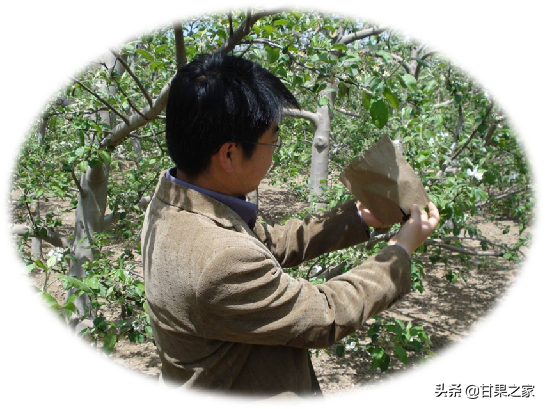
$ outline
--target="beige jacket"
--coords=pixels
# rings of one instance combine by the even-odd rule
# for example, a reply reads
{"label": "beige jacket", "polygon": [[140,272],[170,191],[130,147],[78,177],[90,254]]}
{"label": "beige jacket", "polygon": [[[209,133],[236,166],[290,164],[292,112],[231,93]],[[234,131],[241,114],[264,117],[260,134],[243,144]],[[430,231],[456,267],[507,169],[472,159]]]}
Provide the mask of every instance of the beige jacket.
{"label": "beige jacket", "polygon": [[311,393],[317,386],[307,349],[327,347],[362,326],[367,319],[385,309],[410,290],[410,260],[406,252],[398,246],[389,246],[357,267],[321,285],[313,285],[303,279],[296,279],[283,272],[283,267],[293,266],[324,253],[361,243],[367,238],[352,201],[327,213],[272,226],[257,223],[253,231],[230,208],[196,191],[182,187],[162,177],[146,213],[142,236],[142,248],[146,294],[153,331],[162,365],[161,378],[170,385],[265,395],[288,393],[300,395]]}

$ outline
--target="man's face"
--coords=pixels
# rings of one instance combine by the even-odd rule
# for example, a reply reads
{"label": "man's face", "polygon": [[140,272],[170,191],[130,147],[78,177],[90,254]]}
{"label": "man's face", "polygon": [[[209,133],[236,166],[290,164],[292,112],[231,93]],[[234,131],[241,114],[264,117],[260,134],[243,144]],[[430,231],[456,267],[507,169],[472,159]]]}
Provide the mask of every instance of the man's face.
{"label": "man's face", "polygon": [[[279,143],[279,127],[274,121],[269,128],[261,135],[257,142],[256,147],[252,155],[249,159],[242,158],[237,174],[235,176],[241,189],[241,194],[246,194],[255,190],[265,176],[271,166],[273,155],[276,149],[274,145]],[[243,149],[240,145],[238,149]]]}

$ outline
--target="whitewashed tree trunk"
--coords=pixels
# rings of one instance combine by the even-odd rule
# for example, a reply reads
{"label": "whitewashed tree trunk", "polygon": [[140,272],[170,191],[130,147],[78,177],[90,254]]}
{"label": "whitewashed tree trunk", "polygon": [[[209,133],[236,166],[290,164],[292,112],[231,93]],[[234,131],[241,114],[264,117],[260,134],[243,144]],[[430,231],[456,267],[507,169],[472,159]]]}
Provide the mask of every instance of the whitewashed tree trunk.
{"label": "whitewashed tree trunk", "polygon": [[310,178],[310,191],[312,198],[316,200],[315,210],[325,209],[326,205],[323,201],[323,193],[328,184],[328,175],[329,149],[331,129],[331,122],[333,118],[333,112],[331,108],[334,106],[336,90],[335,85],[331,85],[321,92],[320,96],[328,98],[328,104],[319,107],[317,111],[318,117],[318,121],[313,140],[312,149],[312,154]]}
{"label": "whitewashed tree trunk", "polygon": [[[74,240],[70,251],[76,259],[70,263],[69,275],[81,279],[86,276],[85,263],[94,259],[92,245],[95,234],[103,231],[107,200],[109,172],[109,166],[106,162],[92,167],[88,167],[87,171],[81,176],[80,183],[81,188],[78,199],[78,205],[76,210],[74,234]],[[86,315],[93,319],[95,315],[91,308],[91,303],[89,297],[85,295],[76,299],[77,316],[70,321],[72,325],[78,324],[82,317]],[[109,53],[103,60],[109,70],[116,69],[121,75],[123,68],[120,64],[116,64],[116,58]],[[109,130],[116,126],[114,113],[104,111],[100,113],[104,123],[108,124]],[[112,94],[116,91],[114,87],[107,88],[107,84],[103,83],[99,86],[104,91]],[[67,298],[72,295],[75,291],[68,291]]]}
{"label": "whitewashed tree trunk", "polygon": [[[42,254],[42,240],[37,237],[31,237],[31,255],[34,260],[41,258]],[[32,218],[40,217],[40,202],[37,200],[31,203]]]}
{"label": "whitewashed tree trunk", "polygon": [[[70,252],[75,256],[75,260],[70,263],[69,275],[81,279],[86,276],[86,271],[83,264],[94,259],[93,252],[91,247],[93,236],[103,230],[104,216],[106,207],[108,175],[109,171],[107,166],[98,165],[93,168],[89,167],[86,173],[82,175],[80,182],[82,190],[79,195],[75,221],[74,236],[74,241]],[[87,296],[83,296],[76,299],[75,303],[78,313],[77,321],[88,312],[92,316],[94,315],[90,309],[90,301]],[[72,296],[73,291],[69,291],[67,297]]]}
{"label": "whitewashed tree trunk", "polygon": [[[138,169],[140,166],[140,162],[142,158],[142,148],[140,139],[136,138],[132,138],[132,143],[133,151],[135,163]],[[135,71],[135,67],[137,58],[138,58],[138,54],[136,52],[135,55],[131,57],[130,67],[133,73]],[[133,110],[131,110],[132,114],[139,114]],[[128,58],[130,57],[125,57]]]}
{"label": "whitewashed tree trunk", "polygon": [[258,188],[255,189],[255,190],[247,194],[247,198],[248,202],[258,205],[259,194],[258,193]]}

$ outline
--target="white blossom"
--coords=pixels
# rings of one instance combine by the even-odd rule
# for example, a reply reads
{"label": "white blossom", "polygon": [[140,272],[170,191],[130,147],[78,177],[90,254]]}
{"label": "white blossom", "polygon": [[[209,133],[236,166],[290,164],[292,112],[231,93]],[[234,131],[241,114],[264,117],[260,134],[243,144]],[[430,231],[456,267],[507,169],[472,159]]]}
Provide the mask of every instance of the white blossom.
{"label": "white blossom", "polygon": [[352,341],[354,342],[351,342],[347,345],[345,347],[346,350],[353,350],[355,348],[356,344],[356,342]]}
{"label": "white blossom", "polygon": [[466,172],[468,176],[471,176],[478,180],[482,180],[483,174],[483,172],[477,172],[477,167],[472,170],[468,169],[467,170]]}

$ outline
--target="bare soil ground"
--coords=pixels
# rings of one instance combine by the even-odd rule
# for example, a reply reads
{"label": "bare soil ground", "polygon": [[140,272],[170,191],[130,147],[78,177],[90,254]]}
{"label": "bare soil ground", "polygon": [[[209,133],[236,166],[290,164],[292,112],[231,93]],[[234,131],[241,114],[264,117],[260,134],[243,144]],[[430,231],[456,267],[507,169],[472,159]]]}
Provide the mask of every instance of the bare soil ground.
{"label": "bare soil ground", "polygon": [[[460,279],[453,283],[446,280],[446,269],[439,264],[431,266],[425,258],[424,293],[413,292],[383,314],[384,317],[392,317],[407,321],[412,320],[413,324],[422,326],[430,336],[432,343],[432,350],[436,353],[468,335],[496,304],[502,300],[504,293],[517,276],[518,266],[502,258],[491,258],[478,269],[478,260],[473,261],[474,268],[464,271],[466,282]],[[339,359],[332,350],[330,354],[322,350],[317,356],[313,356],[315,371],[325,395],[331,395],[372,382],[382,381],[402,371],[410,370],[419,364],[420,360],[434,358],[410,356],[410,365],[403,365],[396,359],[391,360],[391,366],[387,372],[381,373],[379,369],[371,370],[371,358],[365,351],[349,352]],[[160,361],[153,343],[134,344],[126,340],[119,341],[111,358],[123,366],[140,373],[154,381],[158,378],[160,371]],[[260,215],[269,221],[278,221],[286,214],[305,209],[306,205],[285,189],[272,187],[264,182],[260,189]],[[499,220],[492,221],[480,220],[479,227],[485,236],[500,243],[513,244],[518,238],[516,228],[512,228],[509,234],[502,234],[502,230],[508,226],[515,226],[511,220]],[[60,301],[64,301],[64,292],[60,285],[55,284],[50,287],[51,294]],[[67,234],[73,226],[73,214],[66,214],[62,227]],[[44,279],[43,274],[33,272],[30,276],[34,286],[40,287]],[[47,206],[63,206],[63,204],[49,202]],[[44,254],[52,248],[48,245],[44,245]],[[22,208],[13,212],[23,212]],[[450,264],[450,268],[458,267]]]}

